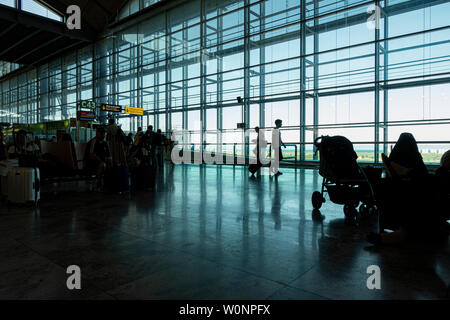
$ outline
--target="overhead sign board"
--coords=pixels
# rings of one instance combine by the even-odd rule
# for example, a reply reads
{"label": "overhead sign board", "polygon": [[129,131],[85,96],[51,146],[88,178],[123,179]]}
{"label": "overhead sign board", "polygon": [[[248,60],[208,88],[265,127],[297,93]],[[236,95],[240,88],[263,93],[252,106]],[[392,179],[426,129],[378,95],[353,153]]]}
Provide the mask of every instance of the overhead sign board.
{"label": "overhead sign board", "polygon": [[69,127],[69,121],[67,120],[59,120],[61,121],[57,121],[49,122],[45,123],[47,130],[54,130],[61,129]]}
{"label": "overhead sign board", "polygon": [[82,109],[86,109],[95,110],[97,106],[95,101],[85,100],[81,100],[80,103],[80,108]]}
{"label": "overhead sign board", "polygon": [[104,104],[101,106],[101,110],[104,111],[111,112],[115,112],[119,113],[122,112],[122,106],[116,105]]}
{"label": "overhead sign board", "polygon": [[144,113],[143,108],[134,107],[126,106],[125,109],[125,113],[133,115],[141,115],[141,117]]}
{"label": "overhead sign board", "polygon": [[95,119],[95,113],[91,111],[78,111],[78,112],[77,116],[78,120],[83,121],[94,121]]}

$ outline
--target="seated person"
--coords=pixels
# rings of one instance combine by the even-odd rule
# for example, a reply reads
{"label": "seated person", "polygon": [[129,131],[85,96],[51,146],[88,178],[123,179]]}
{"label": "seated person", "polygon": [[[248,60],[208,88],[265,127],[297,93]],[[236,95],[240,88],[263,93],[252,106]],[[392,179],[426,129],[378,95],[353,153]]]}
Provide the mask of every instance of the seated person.
{"label": "seated person", "polygon": [[40,148],[37,142],[36,143],[36,139],[31,139],[27,144],[26,150],[28,154],[38,156],[40,153]]}
{"label": "seated person", "polygon": [[389,158],[383,157],[389,178],[376,188],[377,205],[381,211],[380,222],[383,228],[387,223],[394,232],[379,234],[372,233],[368,235],[367,241],[376,245],[385,244],[398,244],[414,238],[428,239],[444,237],[448,237],[446,219],[447,214],[444,206],[447,196],[444,179],[436,175],[429,174],[420,154],[413,136],[408,133],[404,133],[400,137]]}
{"label": "seated person", "polygon": [[78,169],[78,164],[76,155],[76,151],[74,143],[73,143],[71,135],[67,133],[63,134],[61,139],[63,143],[64,142],[69,142],[70,144],[70,150],[72,158],[74,169]]}
{"label": "seated person", "polygon": [[450,149],[443,154],[443,155],[440,162],[440,167],[437,171],[436,174],[440,176],[447,177],[447,179],[450,173]]}
{"label": "seated person", "polygon": [[450,150],[449,150],[444,153],[444,154],[441,159],[440,163],[440,167],[436,172],[436,179],[438,180],[439,186],[443,191],[443,193],[447,195],[447,200],[444,205],[442,209],[447,211],[446,219],[450,221],[450,210],[448,210],[448,206],[450,205]]}
{"label": "seated person", "polygon": [[87,143],[86,149],[84,158],[85,160],[86,169],[91,172],[97,174],[97,187],[101,188],[103,184],[103,178],[105,171],[107,162],[111,161],[110,160],[110,154],[107,142],[105,140],[105,128],[98,128],[96,131],[96,136]]}
{"label": "seated person", "polygon": [[19,130],[19,131],[15,133],[14,144],[12,145],[8,148],[7,157],[9,159],[17,159],[21,156],[27,154],[26,145],[26,134],[27,134],[25,130]]}
{"label": "seated person", "polygon": [[387,173],[389,177],[409,177],[427,174],[428,170],[423,161],[423,159],[418,149],[416,141],[414,137],[411,133],[402,133],[388,158],[383,154],[382,155],[383,162],[386,168]]}

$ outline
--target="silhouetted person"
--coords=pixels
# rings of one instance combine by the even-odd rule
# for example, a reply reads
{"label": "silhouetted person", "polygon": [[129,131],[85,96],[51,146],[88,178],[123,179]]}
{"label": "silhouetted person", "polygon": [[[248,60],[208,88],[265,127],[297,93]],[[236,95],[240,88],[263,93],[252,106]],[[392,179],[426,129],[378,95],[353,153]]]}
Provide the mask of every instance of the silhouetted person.
{"label": "silhouetted person", "polygon": [[125,142],[127,153],[128,154],[129,154],[131,147],[133,144],[133,135],[131,132],[127,135],[126,140],[126,144]]}
{"label": "silhouetted person", "polygon": [[156,148],[157,163],[159,167],[163,167],[164,159],[164,154],[166,143],[166,138],[162,133],[161,129],[158,129],[157,131],[155,144],[157,149]]}
{"label": "silhouetted person", "polygon": [[78,169],[78,161],[76,155],[76,151],[75,146],[72,139],[71,135],[67,133],[66,133],[62,135],[62,139],[61,137],[62,142],[69,142],[71,150],[72,158],[75,170],[76,169]]}
{"label": "silhouetted person", "polygon": [[27,134],[25,130],[19,130],[18,132],[14,133],[14,141],[13,139],[14,144],[9,147],[7,153],[7,158],[10,159],[18,159],[19,157],[27,154],[26,147],[26,141],[27,137],[26,136]]}
{"label": "silhouetted person", "polygon": [[160,140],[156,132],[153,131],[153,126],[149,125],[146,132],[145,133],[145,146],[149,151],[149,157],[150,163],[154,166],[158,165],[157,164],[157,160],[156,156],[157,150],[158,141]]}
{"label": "silhouetted person", "polygon": [[275,129],[273,129],[272,134],[272,149],[275,154],[275,159],[272,164],[271,169],[272,172],[277,176],[282,174],[279,170],[280,161],[283,160],[283,154],[282,156],[281,146],[286,147],[282,140],[280,128],[282,127],[282,120],[278,119],[276,120],[275,121]]}
{"label": "silhouetted person", "polygon": [[448,182],[441,176],[429,173],[423,161],[414,138],[410,133],[403,133],[397,142],[388,159],[383,153],[383,160],[389,177],[374,189],[377,200],[377,205],[381,211],[380,222],[382,226],[394,230],[394,232],[380,234],[370,233],[366,239],[373,244],[398,244],[410,239],[419,239],[423,241],[430,239],[437,239],[445,235],[446,217],[448,217]]}
{"label": "silhouetted person", "polygon": [[38,156],[40,153],[40,148],[38,144],[36,143],[36,139],[32,138],[29,142],[27,142],[26,150],[27,154]]}
{"label": "silhouetted person", "polygon": [[423,175],[429,173],[423,161],[423,159],[420,153],[414,136],[410,133],[402,133],[399,138],[389,156],[388,161],[386,161],[386,156],[382,154],[383,161],[387,167],[387,171],[390,176],[398,176],[407,177]]}
{"label": "silhouetted person", "polygon": [[108,125],[106,129],[106,141],[108,142],[108,146],[112,157],[113,165],[126,165],[126,153],[124,147],[125,137],[123,132],[120,127],[115,124],[115,120],[111,118]]}
{"label": "silhouetted person", "polygon": [[110,162],[110,152],[108,146],[108,144],[104,141],[105,137],[105,128],[98,128],[96,131],[96,136],[88,142],[85,153],[86,169],[97,174],[97,187],[101,189],[103,182],[103,178],[105,171],[107,163]]}

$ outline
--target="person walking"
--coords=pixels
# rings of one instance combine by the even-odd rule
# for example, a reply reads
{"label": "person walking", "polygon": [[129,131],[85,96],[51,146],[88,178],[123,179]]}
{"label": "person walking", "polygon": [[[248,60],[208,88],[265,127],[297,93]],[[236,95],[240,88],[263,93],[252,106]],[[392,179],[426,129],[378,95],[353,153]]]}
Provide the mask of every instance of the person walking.
{"label": "person walking", "polygon": [[286,147],[282,140],[281,135],[280,129],[282,126],[282,120],[278,119],[276,120],[275,121],[275,129],[272,130],[272,149],[275,155],[274,160],[272,163],[270,170],[277,176],[281,175],[283,174],[279,170],[280,161],[283,160],[283,155],[281,150],[281,146]]}
{"label": "person walking", "polygon": [[252,177],[254,177],[255,173],[259,171],[263,164],[261,160],[261,154],[265,151],[267,146],[267,142],[264,138],[264,135],[260,136],[260,129],[259,127],[255,127],[255,132],[256,130],[257,136],[256,141],[254,140],[251,142],[256,142],[256,147],[253,151],[256,157],[256,164],[250,164],[248,170],[252,173]]}

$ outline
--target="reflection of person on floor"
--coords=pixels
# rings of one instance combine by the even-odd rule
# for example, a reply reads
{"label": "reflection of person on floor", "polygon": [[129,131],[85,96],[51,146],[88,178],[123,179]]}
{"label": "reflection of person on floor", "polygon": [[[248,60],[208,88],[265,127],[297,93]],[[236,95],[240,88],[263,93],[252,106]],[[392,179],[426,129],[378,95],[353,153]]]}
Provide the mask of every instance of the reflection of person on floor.
{"label": "reflection of person on floor", "polygon": [[395,232],[378,234],[372,233],[368,235],[367,240],[374,244],[398,244],[408,240],[420,238],[421,240],[434,239],[440,239],[448,236],[448,225],[446,221],[448,217],[448,198],[450,182],[444,174],[429,174],[414,138],[410,133],[402,133],[388,159],[383,153],[382,157],[385,165],[388,177],[375,191],[381,213],[380,221]]}
{"label": "reflection of person on floor", "polygon": [[270,170],[277,176],[282,174],[279,170],[280,161],[283,160],[283,154],[282,156],[281,146],[286,147],[282,140],[281,135],[280,129],[282,126],[282,120],[278,119],[275,122],[275,129],[273,129],[272,134],[272,149],[275,155],[275,160],[272,162]]}
{"label": "reflection of person on floor", "polygon": [[101,188],[103,184],[103,179],[107,163],[111,161],[110,154],[107,142],[104,141],[105,137],[105,128],[98,128],[96,131],[96,136],[87,143],[85,154],[85,158],[86,168],[97,175],[97,187]]}
{"label": "reflection of person on floor", "polygon": [[274,194],[273,198],[272,203],[271,213],[275,223],[275,229],[280,231],[281,227],[281,194],[279,189],[278,180],[276,179],[273,181],[274,185]]}

